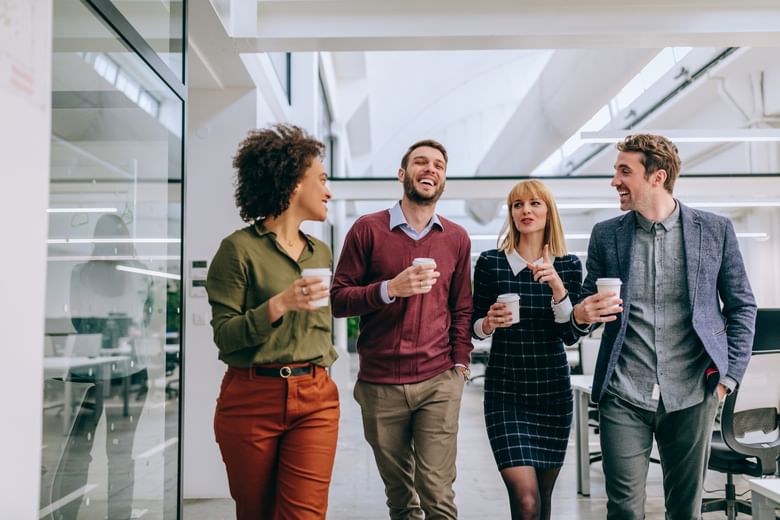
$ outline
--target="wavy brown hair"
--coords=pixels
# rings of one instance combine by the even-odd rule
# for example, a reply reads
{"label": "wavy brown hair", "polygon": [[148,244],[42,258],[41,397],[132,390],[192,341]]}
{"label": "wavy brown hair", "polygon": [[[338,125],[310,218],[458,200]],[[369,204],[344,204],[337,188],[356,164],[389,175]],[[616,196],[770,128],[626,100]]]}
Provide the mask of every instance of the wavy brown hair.
{"label": "wavy brown hair", "polygon": [[401,163],[401,168],[406,170],[408,164],[408,160],[412,152],[418,148],[423,147],[430,147],[436,149],[442,153],[445,164],[446,165],[448,161],[448,154],[446,148],[440,143],[432,139],[425,139],[416,142],[410,146],[402,158]]}
{"label": "wavy brown hair", "polygon": [[247,222],[254,222],[269,217],[277,217],[287,210],[293,192],[314,159],[323,157],[325,149],[324,144],[312,137],[299,127],[289,124],[277,124],[267,128],[252,131],[240,144],[232,164],[236,170],[234,198],[242,219]]}
{"label": "wavy brown hair", "polygon": [[641,161],[645,169],[645,178],[649,178],[651,174],[660,169],[666,170],[667,176],[664,183],[665,190],[671,194],[675,183],[680,173],[681,163],[677,146],[667,138],[659,135],[645,134],[627,135],[623,141],[616,144],[616,148],[622,152],[636,152],[642,155]]}

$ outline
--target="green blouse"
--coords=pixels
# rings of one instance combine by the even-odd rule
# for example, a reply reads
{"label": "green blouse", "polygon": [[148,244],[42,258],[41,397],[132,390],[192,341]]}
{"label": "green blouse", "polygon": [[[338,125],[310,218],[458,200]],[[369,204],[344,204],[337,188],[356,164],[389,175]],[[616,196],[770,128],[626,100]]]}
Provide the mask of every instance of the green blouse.
{"label": "green blouse", "polygon": [[247,368],[255,364],[308,362],[325,367],[330,366],[338,356],[332,344],[332,315],[330,305],[311,311],[290,311],[274,323],[269,322],[268,300],[291,285],[304,268],[332,268],[332,254],[326,243],[306,235],[307,242],[297,261],[290,257],[277,242],[275,233],[265,229],[261,222],[236,231],[223,240],[209,268],[206,285],[209,302],[212,308],[212,324],[215,342],[219,350],[219,358],[230,366]]}

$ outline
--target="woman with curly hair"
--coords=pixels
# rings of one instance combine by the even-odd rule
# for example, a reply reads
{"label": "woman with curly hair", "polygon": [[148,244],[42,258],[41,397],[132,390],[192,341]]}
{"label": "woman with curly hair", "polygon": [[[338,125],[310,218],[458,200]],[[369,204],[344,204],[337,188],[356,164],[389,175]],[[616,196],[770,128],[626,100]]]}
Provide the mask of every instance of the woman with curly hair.
{"label": "woman with curly hair", "polygon": [[328,297],[328,287],[315,277],[300,277],[304,268],[332,268],[332,255],[327,245],[299,229],[304,220],[325,221],[330,194],[322,161],[324,145],[293,125],[281,124],[251,133],[240,145],[232,164],[237,169],[235,199],[243,220],[251,224],[224,238],[212,262],[206,284],[212,315],[211,323],[220,359],[228,365],[218,398],[214,422],[215,432],[225,465],[238,519],[325,519],[338,430],[339,410],[338,390],[326,370],[338,357],[331,341],[331,306],[314,306],[313,301]]}

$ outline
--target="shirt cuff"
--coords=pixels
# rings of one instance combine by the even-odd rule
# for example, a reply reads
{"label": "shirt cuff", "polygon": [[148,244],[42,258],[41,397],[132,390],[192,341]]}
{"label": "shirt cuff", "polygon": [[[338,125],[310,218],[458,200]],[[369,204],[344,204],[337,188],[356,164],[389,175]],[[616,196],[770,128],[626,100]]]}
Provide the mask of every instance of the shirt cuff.
{"label": "shirt cuff", "polygon": [[560,302],[556,303],[551,303],[551,305],[554,317],[554,321],[557,323],[565,323],[569,321],[573,308],[570,298],[569,298],[568,293]]}
{"label": "shirt cuff", "polygon": [[388,285],[390,281],[386,280],[381,282],[380,291],[382,300],[385,304],[389,304],[395,302],[396,298],[389,298]]}
{"label": "shirt cuff", "polygon": [[576,330],[584,335],[589,333],[591,329],[591,325],[587,324],[583,327],[582,327],[578,324],[574,318],[574,316],[573,312],[571,312],[570,317],[570,322],[572,325]]}
{"label": "shirt cuff", "polygon": [[727,394],[728,394],[732,393],[737,386],[737,381],[732,378],[728,376],[724,376],[718,383],[722,384],[727,387]]}
{"label": "shirt cuff", "polygon": [[484,332],[482,328],[482,324],[486,318],[483,317],[479,319],[474,323],[473,330],[475,337],[483,340],[488,338],[492,336],[492,333],[487,335]]}

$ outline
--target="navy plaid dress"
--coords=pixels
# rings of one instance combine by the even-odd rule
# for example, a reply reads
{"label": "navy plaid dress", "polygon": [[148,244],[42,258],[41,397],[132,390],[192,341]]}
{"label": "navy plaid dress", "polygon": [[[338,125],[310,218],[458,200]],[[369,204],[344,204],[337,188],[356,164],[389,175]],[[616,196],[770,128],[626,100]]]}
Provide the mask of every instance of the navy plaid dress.
{"label": "navy plaid dress", "polygon": [[[568,323],[555,324],[551,306],[552,290],[545,284],[534,281],[531,271],[527,267],[514,276],[504,251],[490,250],[482,253],[476,263],[474,279],[474,321],[485,316],[500,293],[516,293],[520,295],[520,322],[508,328],[501,328],[494,331],[488,365],[486,370],[484,410],[488,436],[499,470],[510,467],[531,466],[538,468],[562,467],[570,432],[573,408],[568,365],[563,344],[576,342]],[[572,303],[577,303],[581,291],[582,269],[579,259],[572,254],[554,260],[553,265],[569,293]]]}

